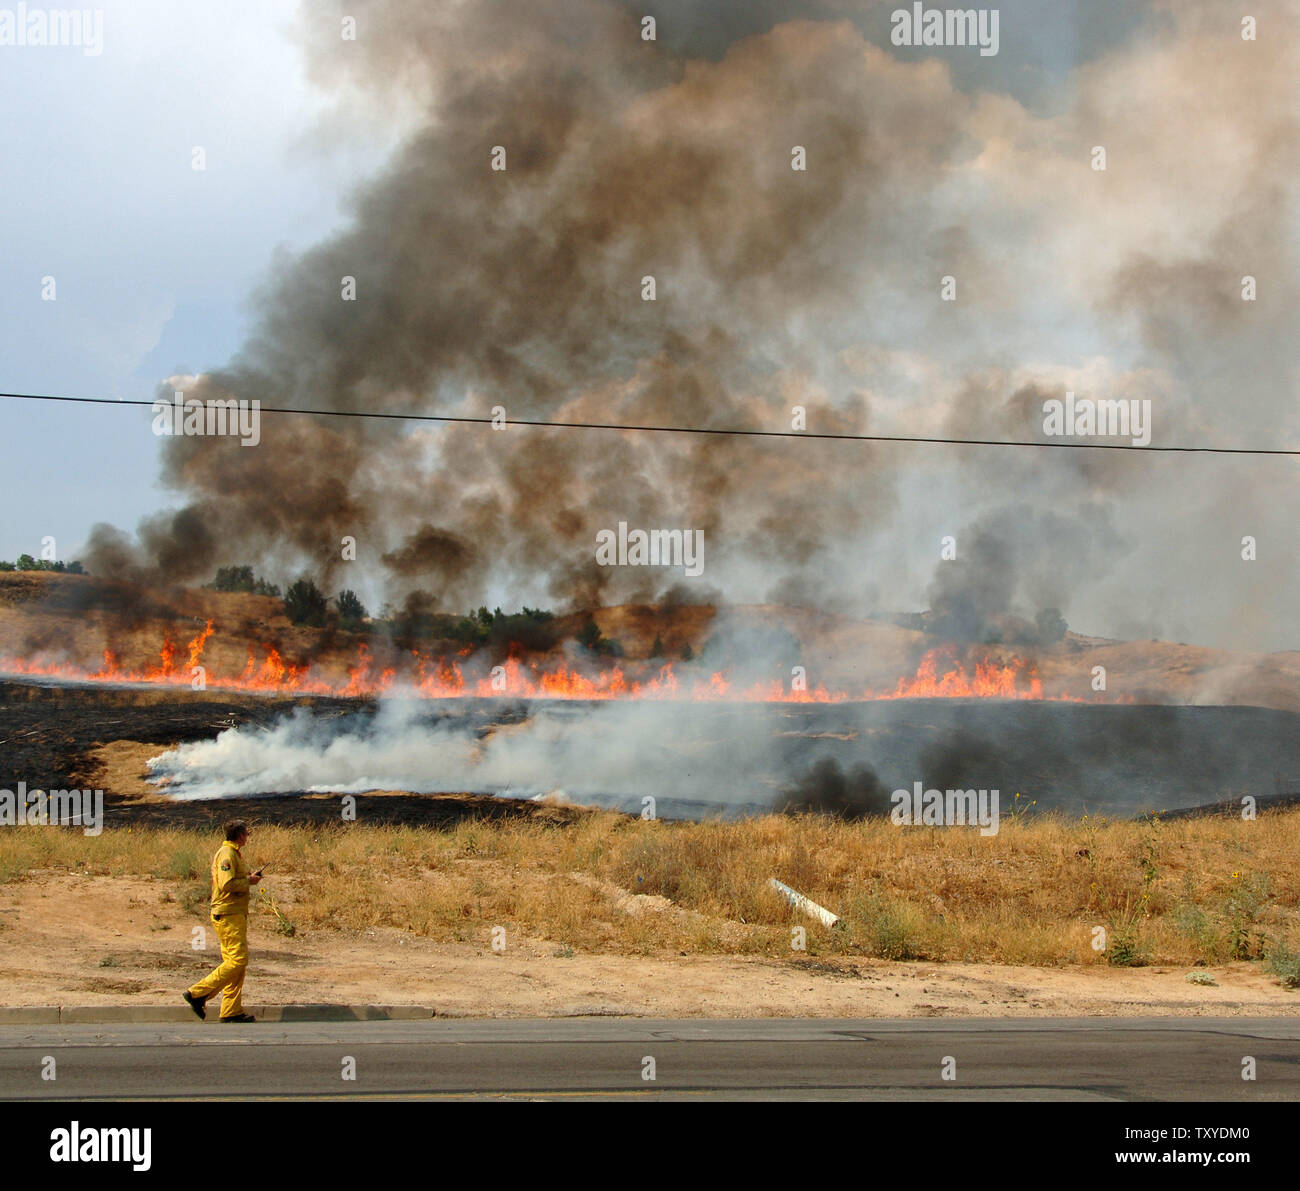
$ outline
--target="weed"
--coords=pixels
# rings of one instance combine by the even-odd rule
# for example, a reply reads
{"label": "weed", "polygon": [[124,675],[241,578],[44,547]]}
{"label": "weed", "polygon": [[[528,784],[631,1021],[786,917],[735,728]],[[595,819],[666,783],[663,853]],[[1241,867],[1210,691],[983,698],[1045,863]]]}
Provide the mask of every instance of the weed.
{"label": "weed", "polygon": [[190,848],[182,848],[172,852],[163,868],[154,874],[161,877],[188,880],[198,878],[206,869],[196,857],[196,852]]}
{"label": "weed", "polygon": [[1235,960],[1255,958],[1263,947],[1263,935],[1255,926],[1269,895],[1270,883],[1266,874],[1254,873],[1247,876],[1236,870],[1231,877],[1228,891],[1223,900],[1221,912],[1226,926],[1230,957]]}
{"label": "weed", "polygon": [[1014,796],[1012,804],[1004,816],[1014,822],[1019,822],[1027,818],[1037,805],[1037,800],[1030,800],[1019,791]]}
{"label": "weed", "polygon": [[1278,977],[1280,985],[1290,989],[1300,989],[1300,950],[1294,950],[1279,941],[1273,943],[1267,952],[1266,965],[1269,971]]}
{"label": "weed", "polygon": [[270,909],[277,921],[276,930],[287,937],[294,937],[297,932],[297,928],[282,912],[272,896],[268,891],[258,889],[258,902]]}
{"label": "weed", "polygon": [[1113,966],[1124,967],[1145,966],[1149,958],[1140,938],[1137,910],[1130,907],[1130,900],[1126,897],[1123,911],[1113,923],[1108,933],[1107,960]]}
{"label": "weed", "polygon": [[1139,849],[1139,862],[1141,867],[1144,888],[1148,889],[1157,879],[1159,874],[1157,862],[1159,854],[1157,834],[1159,826],[1159,811],[1143,815],[1143,825]]}
{"label": "weed", "polygon": [[1207,962],[1214,962],[1223,957],[1225,950],[1222,946],[1220,935],[1203,909],[1192,901],[1190,874],[1185,878],[1185,896],[1173,912],[1174,923],[1179,931],[1193,942],[1199,957]]}

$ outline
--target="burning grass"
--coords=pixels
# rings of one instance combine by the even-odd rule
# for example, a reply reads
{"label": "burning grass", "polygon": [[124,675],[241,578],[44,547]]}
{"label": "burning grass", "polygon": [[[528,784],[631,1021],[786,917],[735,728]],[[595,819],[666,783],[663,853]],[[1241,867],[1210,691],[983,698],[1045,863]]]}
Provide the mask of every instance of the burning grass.
{"label": "burning grass", "polygon": [[[457,633],[428,639],[396,621],[374,621],[356,633],[291,624],[277,599],[247,593],[178,589],[161,596],[86,576],[0,575],[0,674],[105,687],[152,686],[188,692],[201,667],[205,690],[372,699],[390,692],[431,699],[496,698],[582,700],[654,700],[831,703],[860,699],[967,698],[1084,700],[1084,695],[1044,691],[1035,661],[991,648],[933,644],[922,650],[922,633],[866,623],[855,626],[879,658],[882,633],[903,669],[875,672],[866,688],[825,676],[812,683],[740,673],[753,641],[738,652],[724,642],[709,655],[716,608],[625,606],[560,617],[528,608],[513,617],[481,611],[466,618],[442,617]],[[620,640],[614,661],[594,646],[608,634],[624,634],[635,653],[626,657]],[[751,633],[774,632],[760,608],[741,618]],[[808,657],[831,658],[843,650],[809,648]],[[804,611],[770,609],[796,621],[806,619]],[[124,604],[135,611],[129,622],[121,615]],[[799,640],[786,632],[782,648]]]}
{"label": "burning grass", "polygon": [[[280,914],[270,927],[310,932],[394,926],[442,941],[491,941],[492,927],[582,952],[791,955],[792,926],[807,930],[807,954],[1042,965],[1218,964],[1266,958],[1276,974],[1290,972],[1300,939],[1300,810],[1265,813],[1255,822],[1216,818],[1137,822],[1069,821],[1054,817],[1006,821],[996,838],[964,830],[898,828],[882,820],[850,823],[819,815],[702,823],[644,821],[594,812],[566,826],[522,821],[468,821],[448,830],[394,826],[259,827],[249,850],[257,862],[271,862],[267,884]],[[30,872],[64,867],[94,874],[153,876],[176,884],[175,899],[197,916],[204,914],[207,862],[216,840],[209,833],[171,829],[106,830],[98,839],[44,827],[0,834],[0,881],[22,881]],[[843,929],[828,929],[800,916],[765,884],[774,875],[843,916]],[[1092,948],[1097,927],[1107,930],[1106,951]]]}
{"label": "burning grass", "polygon": [[[362,642],[346,669],[346,680],[317,674],[310,664],[290,661],[274,644],[247,645],[247,661],[240,672],[205,672],[204,685],[220,691],[316,695],[349,698],[372,698],[396,692],[427,699],[507,698],[579,700],[658,700],[819,703],[926,698],[1066,699],[1084,702],[1079,696],[1045,695],[1034,663],[993,654],[964,659],[955,646],[933,647],[922,657],[915,675],[899,678],[892,690],[851,692],[787,685],[781,679],[738,684],[726,668],[686,674],[663,660],[604,667],[593,658],[586,669],[545,654],[527,661],[511,655],[499,666],[469,662],[470,648],[455,657],[427,655],[413,649],[400,665],[380,664],[368,643]],[[167,635],[159,648],[157,661],[140,668],[124,667],[116,650],[106,647],[98,668],[0,655],[0,674],[116,687],[148,684],[187,689],[200,669],[215,626],[211,619],[183,647]]]}

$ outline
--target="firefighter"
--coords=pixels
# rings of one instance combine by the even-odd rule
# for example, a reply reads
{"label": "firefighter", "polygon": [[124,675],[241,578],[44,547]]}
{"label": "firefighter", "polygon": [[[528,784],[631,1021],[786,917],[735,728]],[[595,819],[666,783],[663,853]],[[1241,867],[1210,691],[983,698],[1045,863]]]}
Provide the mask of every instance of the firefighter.
{"label": "firefighter", "polygon": [[211,873],[211,916],[220,944],[222,962],[206,977],[183,993],[183,997],[200,1019],[206,1019],[204,1003],[218,992],[222,992],[221,1022],[248,1023],[255,1021],[254,1016],[243,1012],[242,990],[248,962],[247,925],[250,887],[261,881],[261,870],[251,873],[241,853],[249,837],[247,821],[235,818],[224,825],[225,840],[213,858]]}

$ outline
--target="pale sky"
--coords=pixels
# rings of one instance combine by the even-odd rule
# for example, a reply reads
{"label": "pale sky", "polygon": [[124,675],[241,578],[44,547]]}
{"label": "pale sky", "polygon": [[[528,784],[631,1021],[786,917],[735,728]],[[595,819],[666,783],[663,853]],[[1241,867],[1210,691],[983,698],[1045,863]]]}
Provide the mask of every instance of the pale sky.
{"label": "pale sky", "polygon": [[[76,47],[0,46],[0,244],[0,391],[153,399],[155,386],[170,374],[196,372],[226,362],[245,336],[249,296],[269,273],[276,250],[306,248],[338,223],[347,189],[380,163],[387,147],[384,129],[334,135],[326,119],[331,99],[306,83],[300,50],[290,38],[297,5],[287,0],[224,0],[219,6],[158,0],[104,0],[104,52],[89,57]],[[60,557],[71,559],[92,523],[103,520],[131,529],[144,511],[168,502],[157,486],[159,440],[150,433],[148,412],[0,400],[0,464],[7,498],[0,507],[0,559],[38,551],[43,535],[55,536]],[[56,301],[41,300],[43,277],[54,277]],[[206,171],[191,169],[193,147],[206,150]]]}

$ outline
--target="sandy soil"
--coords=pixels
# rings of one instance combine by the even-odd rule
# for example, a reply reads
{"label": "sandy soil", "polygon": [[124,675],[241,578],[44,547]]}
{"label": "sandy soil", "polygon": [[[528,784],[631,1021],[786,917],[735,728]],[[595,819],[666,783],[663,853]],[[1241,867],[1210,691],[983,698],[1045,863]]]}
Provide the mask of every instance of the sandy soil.
{"label": "sandy soil", "polygon": [[[897,963],[793,956],[788,960],[676,955],[633,957],[573,954],[551,942],[510,936],[504,954],[493,953],[486,928],[481,943],[442,944],[394,929],[310,932],[286,939],[268,912],[255,914],[250,927],[252,959],[245,1004],[330,1003],[428,1004],[447,1015],[495,1017],[593,1015],[684,1016],[859,1016],[863,1017],[1169,1015],[1262,1016],[1300,1013],[1300,993],[1283,989],[1256,965],[1236,964],[1208,970],[1217,986],[1190,984],[1182,968],[1115,969],[1107,967],[1037,969],[978,964]],[[216,963],[215,939],[209,929],[207,952],[191,950],[192,928],[205,920],[174,901],[174,881],[43,872],[0,888],[0,1004],[13,1005],[177,1004],[180,991]]]}

